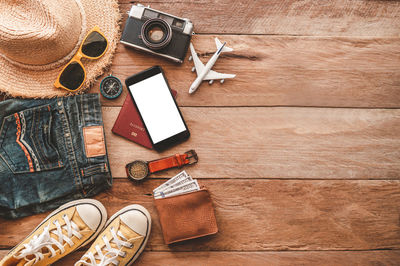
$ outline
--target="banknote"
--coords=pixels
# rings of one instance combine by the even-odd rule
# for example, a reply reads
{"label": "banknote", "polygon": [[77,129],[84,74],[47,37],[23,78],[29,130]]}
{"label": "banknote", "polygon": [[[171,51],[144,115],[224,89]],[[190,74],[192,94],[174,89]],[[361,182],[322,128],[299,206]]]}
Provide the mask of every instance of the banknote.
{"label": "banknote", "polygon": [[189,182],[171,189],[166,190],[154,195],[154,198],[157,199],[174,196],[187,193],[189,192],[196,191],[200,190],[197,180],[194,180]]}
{"label": "banknote", "polygon": [[166,182],[162,184],[158,187],[153,190],[153,194],[154,194],[158,191],[160,191],[166,188],[175,183],[183,180],[187,178],[188,177],[188,173],[187,175],[186,171],[182,171],[175,176],[170,179]]}
{"label": "banknote", "polygon": [[194,180],[192,178],[191,176],[187,176],[186,178],[169,185],[170,186],[163,187],[159,189],[153,191],[154,195],[160,194],[160,193],[170,189],[175,188],[182,185],[190,182]]}

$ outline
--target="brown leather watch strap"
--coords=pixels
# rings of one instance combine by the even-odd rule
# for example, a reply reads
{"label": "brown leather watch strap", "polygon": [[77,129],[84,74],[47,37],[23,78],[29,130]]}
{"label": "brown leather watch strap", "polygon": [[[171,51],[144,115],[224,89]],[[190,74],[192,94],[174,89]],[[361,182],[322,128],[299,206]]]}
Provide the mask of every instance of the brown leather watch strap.
{"label": "brown leather watch strap", "polygon": [[148,162],[148,166],[150,174],[151,173],[153,173],[167,169],[177,167],[181,167],[188,164],[192,164],[197,162],[198,158],[196,153],[193,149],[183,154],[176,154],[172,156]]}

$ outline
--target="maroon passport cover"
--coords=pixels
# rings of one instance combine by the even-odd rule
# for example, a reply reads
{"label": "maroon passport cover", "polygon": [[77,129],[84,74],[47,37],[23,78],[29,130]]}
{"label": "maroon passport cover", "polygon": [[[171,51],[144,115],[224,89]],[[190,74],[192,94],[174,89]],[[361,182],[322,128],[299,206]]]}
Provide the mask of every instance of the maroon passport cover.
{"label": "maroon passport cover", "polygon": [[[117,118],[112,129],[112,132],[128,139],[150,149],[153,149],[150,139],[146,130],[142,122],[139,114],[134,104],[130,95],[128,94]],[[170,90],[175,98],[177,94],[175,90]]]}

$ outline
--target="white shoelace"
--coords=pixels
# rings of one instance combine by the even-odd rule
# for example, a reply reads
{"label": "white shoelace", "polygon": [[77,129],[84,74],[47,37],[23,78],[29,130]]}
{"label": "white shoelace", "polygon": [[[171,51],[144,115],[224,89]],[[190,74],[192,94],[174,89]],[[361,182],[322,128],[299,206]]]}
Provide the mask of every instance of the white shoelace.
{"label": "white shoelace", "polygon": [[[35,235],[31,241],[27,244],[24,244],[24,248],[16,258],[21,259],[28,257],[26,256],[35,255],[35,263],[45,258],[42,252],[42,248],[46,247],[51,253],[50,258],[56,256],[56,251],[53,247],[54,244],[60,250],[62,255],[64,252],[64,240],[71,248],[74,244],[71,239],[73,235],[79,239],[83,238],[78,227],[73,221],[70,221],[67,215],[63,215],[63,220],[65,221],[65,225],[61,226],[58,220],[52,222],[56,225],[56,229],[49,231],[49,225],[45,227],[43,231],[39,236]],[[50,233],[55,234],[58,238],[58,240],[51,237]],[[62,229],[67,230],[67,235],[64,235]]]}
{"label": "white shoelace", "polygon": [[[127,241],[128,239],[118,230],[117,234],[112,226],[110,230],[112,237],[111,243],[115,243],[117,245],[118,249],[111,247],[110,242],[106,236],[104,235],[102,238],[106,246],[103,248],[106,252],[105,255],[98,245],[95,246],[97,256],[92,253],[93,252],[88,252],[83,256],[81,260],[74,265],[81,263],[86,266],[105,266],[111,264],[115,265],[119,265],[118,255],[123,258],[126,256],[126,252],[121,251],[121,247],[133,248],[133,244]],[[134,240],[141,238],[140,236],[133,239]],[[90,259],[90,262],[87,262],[86,259]],[[97,264],[96,260],[101,261]],[[121,239],[117,238],[118,235]]]}

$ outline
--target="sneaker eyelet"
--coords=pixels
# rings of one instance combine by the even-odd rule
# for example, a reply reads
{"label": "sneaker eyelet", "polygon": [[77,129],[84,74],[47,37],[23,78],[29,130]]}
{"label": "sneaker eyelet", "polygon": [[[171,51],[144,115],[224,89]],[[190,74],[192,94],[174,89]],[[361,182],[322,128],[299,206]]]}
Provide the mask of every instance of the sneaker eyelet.
{"label": "sneaker eyelet", "polygon": [[127,254],[125,251],[121,256],[123,258],[125,258]]}
{"label": "sneaker eyelet", "polygon": [[135,246],[134,245],[132,242],[128,248],[131,249]]}

